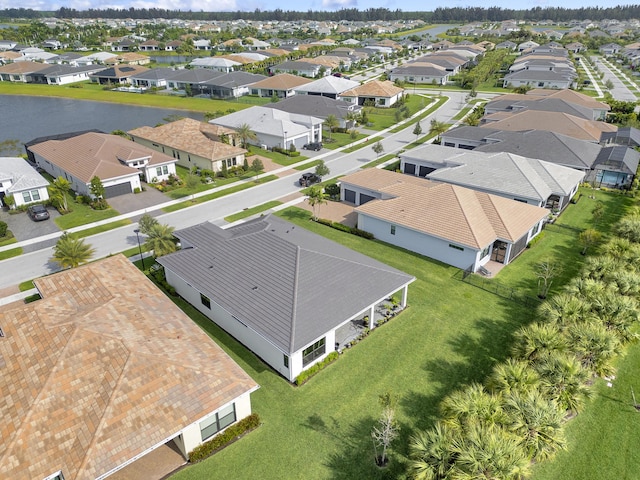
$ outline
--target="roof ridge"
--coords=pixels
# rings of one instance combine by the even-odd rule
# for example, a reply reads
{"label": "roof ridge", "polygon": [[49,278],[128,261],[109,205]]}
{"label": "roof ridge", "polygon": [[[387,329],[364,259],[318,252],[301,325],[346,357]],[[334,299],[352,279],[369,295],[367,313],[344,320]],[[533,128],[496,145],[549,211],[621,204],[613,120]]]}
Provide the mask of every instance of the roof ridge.
{"label": "roof ridge", "polygon": [[442,184],[448,186],[452,191],[465,220],[466,223],[476,244],[480,246],[480,241],[475,229],[470,222],[469,213],[465,203],[461,198],[461,194],[468,192],[475,199],[475,203],[478,204],[485,217],[485,219],[492,230],[497,237],[495,230],[479,200],[478,194],[481,193],[464,187],[459,187],[452,184]]}
{"label": "roof ridge", "polygon": [[300,257],[301,247],[296,245],[296,257],[293,287],[292,309],[291,316],[291,328],[288,347],[290,351],[294,350],[297,319],[298,286],[299,282],[300,270]]}

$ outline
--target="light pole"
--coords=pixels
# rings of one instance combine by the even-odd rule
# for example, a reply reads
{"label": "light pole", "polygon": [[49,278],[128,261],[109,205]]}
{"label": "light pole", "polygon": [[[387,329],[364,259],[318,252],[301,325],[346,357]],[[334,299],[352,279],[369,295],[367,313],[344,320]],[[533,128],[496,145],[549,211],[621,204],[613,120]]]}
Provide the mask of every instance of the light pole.
{"label": "light pole", "polygon": [[139,229],[135,229],[134,231],[136,235],[139,249],[139,253],[142,265],[142,269],[144,273],[145,268],[144,259],[142,254],[140,241],[139,236],[140,231]]}

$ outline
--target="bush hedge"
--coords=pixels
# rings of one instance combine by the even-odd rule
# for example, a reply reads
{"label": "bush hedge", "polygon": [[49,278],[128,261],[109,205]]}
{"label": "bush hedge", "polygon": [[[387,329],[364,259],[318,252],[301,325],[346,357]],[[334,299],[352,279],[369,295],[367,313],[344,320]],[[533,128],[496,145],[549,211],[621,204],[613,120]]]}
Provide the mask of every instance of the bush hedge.
{"label": "bush hedge", "polygon": [[313,376],[322,370],[328,365],[334,362],[339,356],[338,352],[334,351],[329,353],[326,358],[300,373],[296,378],[295,383],[299,386],[305,383]]}
{"label": "bush hedge", "polygon": [[0,238],[5,237],[7,234],[8,226],[6,222],[2,221],[0,221]]}
{"label": "bush hedge", "polygon": [[234,442],[250,431],[256,429],[260,424],[260,419],[258,414],[254,413],[230,426],[221,433],[215,436],[210,440],[200,445],[189,453],[189,462],[194,463],[200,462]]}
{"label": "bush hedge", "polygon": [[374,239],[374,235],[368,232],[359,229],[355,227],[351,227],[343,224],[326,219],[319,218],[317,221],[319,223],[341,231],[359,236],[366,239]]}

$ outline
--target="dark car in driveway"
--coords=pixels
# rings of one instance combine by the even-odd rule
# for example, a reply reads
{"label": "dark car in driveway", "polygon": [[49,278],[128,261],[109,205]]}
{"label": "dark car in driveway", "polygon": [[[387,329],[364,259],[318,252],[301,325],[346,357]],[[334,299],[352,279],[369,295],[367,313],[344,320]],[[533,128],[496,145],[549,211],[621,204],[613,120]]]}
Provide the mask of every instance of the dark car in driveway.
{"label": "dark car in driveway", "polygon": [[305,150],[309,150],[318,151],[322,149],[323,148],[323,144],[320,142],[314,142],[312,143],[304,144],[302,148]]}
{"label": "dark car in driveway", "polygon": [[49,212],[47,210],[44,206],[40,204],[35,204],[37,205],[32,205],[28,207],[28,214],[31,219],[35,221],[41,221],[46,220],[50,218]]}
{"label": "dark car in driveway", "polygon": [[318,183],[322,180],[319,176],[314,173],[305,173],[300,177],[299,182],[300,186],[304,187],[309,186],[315,183]]}

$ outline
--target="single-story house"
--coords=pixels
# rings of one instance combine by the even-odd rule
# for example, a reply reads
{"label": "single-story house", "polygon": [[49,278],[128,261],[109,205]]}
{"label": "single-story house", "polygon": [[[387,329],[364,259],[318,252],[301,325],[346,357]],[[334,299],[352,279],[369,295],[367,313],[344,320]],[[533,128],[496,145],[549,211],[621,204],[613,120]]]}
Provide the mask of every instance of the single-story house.
{"label": "single-story house", "polygon": [[220,57],[206,57],[202,58],[197,58],[192,61],[189,65],[195,68],[204,68],[219,72],[226,73],[232,72],[238,67],[242,65],[241,63],[226,58]]}
{"label": "single-story house", "polygon": [[108,58],[103,62],[107,65],[123,64],[132,65],[146,65],[151,63],[151,60],[149,56],[136,53],[132,52],[126,52],[120,54],[115,57]]}
{"label": "single-story house", "polygon": [[64,85],[78,82],[91,80],[90,75],[97,73],[105,69],[105,67],[100,65],[72,66],[70,65],[52,65],[47,69],[43,70],[34,74],[34,79],[39,83],[47,83],[53,85]]}
{"label": "single-story house", "polygon": [[169,154],[178,160],[178,164],[187,168],[194,167],[215,172],[221,171],[224,162],[228,168],[235,166],[243,166],[246,150],[236,145],[236,131],[190,118],[184,118],[176,121],[155,127],[144,126],[128,132],[134,142],[149,148]]}
{"label": "single-story house", "polygon": [[258,82],[267,78],[263,75],[240,71],[233,71],[229,73],[222,73],[215,77],[204,82],[203,86],[204,92],[214,98],[233,99],[249,94],[253,85]]}
{"label": "single-story house", "polygon": [[306,114],[313,111],[314,116],[325,120],[329,115],[333,115],[338,119],[340,128],[352,128],[355,124],[354,116],[362,110],[361,106],[342,100],[335,100],[329,97],[313,95],[295,95],[291,97],[277,102],[263,105],[267,108],[271,108],[295,114]]}
{"label": "single-story house", "polygon": [[338,98],[360,106],[369,105],[388,108],[394,105],[404,97],[406,91],[402,88],[397,86],[391,81],[386,81],[372,80],[347,91],[340,93]]}
{"label": "single-story house", "polygon": [[199,68],[194,69],[186,69],[174,71],[176,72],[167,79],[167,85],[169,89],[186,90],[190,89],[192,95],[208,94],[209,88],[204,84],[208,81],[222,75],[222,73],[207,69]]}
{"label": "single-story house", "polygon": [[26,62],[20,62],[10,63],[6,65],[0,66],[0,80],[14,82],[35,83],[35,75],[40,72],[50,68],[50,65],[36,62],[24,61]]}
{"label": "single-story house", "polygon": [[168,79],[177,74],[175,69],[163,67],[165,68],[155,68],[133,75],[131,78],[132,85],[136,87],[147,88],[166,88],[168,85]]}
{"label": "single-story house", "polygon": [[525,249],[530,240],[540,232],[549,213],[547,209],[451,184],[437,182],[376,168],[359,171],[341,178],[341,200],[353,203],[357,206],[358,228],[373,234],[377,239],[415,252],[456,267],[474,272],[484,269],[490,261],[507,264]]}
{"label": "single-story house", "polygon": [[0,438],[0,477],[18,480],[103,479],[119,471],[126,478],[127,467],[153,453],[166,456],[170,449],[180,452],[186,461],[188,453],[220,431],[251,414],[251,394],[259,387],[231,358],[124,256],[118,255],[35,280],[41,299],[32,303],[2,307],[0,311],[2,372],[0,383],[3,399],[0,403],[0,413],[5,420]]}
{"label": "single-story house", "polygon": [[107,52],[95,52],[97,53],[90,54],[77,59],[76,60],[77,65],[86,65],[98,63],[103,63],[109,59],[117,57],[117,55],[113,53]]}
{"label": "single-story house", "polygon": [[269,77],[268,77],[251,85],[251,94],[261,97],[268,97],[287,98],[295,95],[295,88],[312,82],[310,79],[286,73],[282,73]]}
{"label": "single-story house", "polygon": [[297,95],[312,95],[325,96],[330,98],[337,99],[341,93],[361,85],[358,82],[341,77],[327,76],[307,84],[299,86],[294,88]]}
{"label": "single-story house", "polygon": [[336,343],[340,343],[340,328],[349,328],[352,322],[369,317],[369,325],[373,329],[377,306],[398,291],[402,306],[406,306],[408,286],[415,278],[384,264],[274,216],[266,216],[224,230],[208,222],[173,233],[181,242],[182,250],[157,259],[164,268],[167,281],[187,301],[248,348],[289,381],[336,349]]}
{"label": "single-story house", "polygon": [[299,150],[304,144],[322,141],[322,119],[306,114],[296,114],[260,106],[255,106],[228,115],[210,120],[209,123],[237,130],[243,124],[247,124],[256,135],[257,139],[249,142],[253,144],[265,148],[278,147],[288,149],[292,143]]}
{"label": "single-story house", "polygon": [[444,67],[430,62],[423,61],[419,62],[411,62],[393,69],[389,74],[390,81],[400,81],[413,84],[434,84],[445,85],[452,73],[447,71]]}
{"label": "single-story house", "polygon": [[49,199],[47,187],[50,183],[22,158],[14,157],[0,157],[0,206],[4,205],[3,201],[5,197],[11,195],[14,199],[14,207],[36,202],[44,202]]}
{"label": "single-story house", "polygon": [[330,73],[330,69],[327,69],[322,65],[306,61],[303,59],[293,61],[286,61],[279,64],[268,67],[269,74],[273,75],[279,73],[289,73],[295,75],[302,75],[311,78],[315,78],[319,75],[322,68],[325,68],[325,74]]}
{"label": "single-story house", "polygon": [[615,55],[616,54],[620,52],[623,48],[623,47],[618,44],[614,43],[609,43],[599,47],[599,51],[602,55],[607,56]]}
{"label": "single-story house", "polygon": [[529,69],[524,69],[505,75],[503,82],[503,88],[514,88],[522,86],[530,86],[538,88],[557,89],[568,89],[575,86],[577,75],[574,71],[567,69],[533,70]]}
{"label": "single-story house", "polygon": [[448,183],[542,207],[561,210],[565,208],[578,189],[585,176],[584,172],[571,168],[532,158],[528,158],[511,153],[489,153],[448,148],[444,146],[430,144],[411,150],[400,155],[400,170],[406,174],[425,177],[431,180]]}
{"label": "single-story house", "polygon": [[27,149],[37,165],[55,178],[60,177],[66,178],[71,184],[71,188],[79,194],[91,196],[90,183],[94,176],[100,178],[105,188],[105,198],[136,192],[141,188],[141,177],[148,182],[165,180],[172,174],[176,174],[175,166],[177,159],[138,144],[117,135],[89,132],[62,140],[48,140],[41,143],[29,145]]}
{"label": "single-story house", "polygon": [[104,85],[117,84],[124,85],[132,83],[132,76],[150,71],[147,67],[132,65],[117,65],[105,69],[90,75],[92,82]]}
{"label": "single-story house", "polygon": [[640,152],[626,146],[619,145],[615,146],[607,146],[603,147],[593,166],[593,170],[588,178],[594,185],[618,188],[626,188],[630,186],[636,174],[640,160]]}

